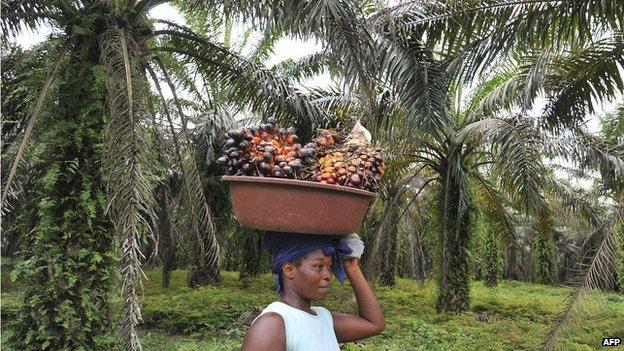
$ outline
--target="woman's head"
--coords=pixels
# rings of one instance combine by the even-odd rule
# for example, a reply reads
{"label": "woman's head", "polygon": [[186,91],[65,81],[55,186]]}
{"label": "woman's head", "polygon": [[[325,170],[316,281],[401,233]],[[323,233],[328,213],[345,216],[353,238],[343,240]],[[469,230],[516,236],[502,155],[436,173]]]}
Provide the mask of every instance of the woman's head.
{"label": "woman's head", "polygon": [[293,292],[306,299],[319,301],[325,299],[329,291],[331,279],[333,275],[332,266],[333,261],[332,256],[325,254],[322,249],[318,249],[301,256],[292,262],[285,262],[282,266],[281,273],[283,284],[284,284],[282,294]]}
{"label": "woman's head", "polygon": [[[339,255],[351,253],[351,249],[341,241],[339,236],[316,235],[272,232],[266,232],[264,243],[268,252],[272,257],[273,261],[272,265],[276,280],[276,289],[278,294],[282,294],[284,290],[284,268],[287,264],[289,268],[289,274],[303,270],[298,276],[309,278],[301,283],[307,282],[312,284],[313,276],[307,276],[309,266],[316,263],[311,261],[323,261],[332,274],[335,274],[337,279],[341,282],[346,278],[343,265]],[[320,291],[328,290],[322,284]]]}

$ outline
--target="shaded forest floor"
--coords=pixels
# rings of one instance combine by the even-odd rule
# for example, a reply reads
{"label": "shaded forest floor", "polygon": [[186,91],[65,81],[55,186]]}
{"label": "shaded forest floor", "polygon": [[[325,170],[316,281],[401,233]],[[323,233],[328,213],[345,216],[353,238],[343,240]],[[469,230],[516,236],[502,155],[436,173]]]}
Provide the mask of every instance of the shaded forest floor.
{"label": "shaded forest floor", "polygon": [[[498,287],[491,289],[478,282],[471,282],[471,311],[458,316],[436,313],[434,308],[437,290],[435,282],[428,281],[421,285],[411,279],[397,279],[397,287],[374,287],[387,320],[387,328],[382,334],[360,342],[341,345],[343,350],[531,350],[541,343],[565,305],[565,300],[572,289],[513,281],[501,281]],[[219,286],[190,289],[185,286],[186,271],[172,272],[171,285],[167,290],[160,287],[160,269],[146,272],[149,280],[144,283],[144,291],[141,297],[144,324],[142,328],[142,341],[145,351],[184,350],[238,350],[245,332],[245,327],[262,308],[275,299],[272,276],[267,274],[249,279],[246,285],[239,281],[237,272],[224,272],[222,282]],[[624,293],[599,293],[586,300],[594,313],[572,326],[570,336],[559,343],[566,350],[598,350],[603,337],[624,337]],[[10,350],[4,339],[11,332],[5,327],[18,312],[20,302],[16,284],[10,281],[7,270],[2,271],[2,321],[3,349]],[[323,305],[333,311],[357,313],[356,304],[349,284],[341,286],[334,280],[330,295]]]}

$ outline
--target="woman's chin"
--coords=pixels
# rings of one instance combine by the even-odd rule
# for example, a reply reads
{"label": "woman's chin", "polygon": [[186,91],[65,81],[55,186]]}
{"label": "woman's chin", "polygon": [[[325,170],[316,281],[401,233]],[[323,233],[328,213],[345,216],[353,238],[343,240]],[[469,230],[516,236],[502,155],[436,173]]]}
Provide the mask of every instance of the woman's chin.
{"label": "woman's chin", "polygon": [[328,297],[329,292],[329,288],[326,289],[325,288],[319,289],[318,293],[315,300],[321,301],[325,299],[326,299],[327,295]]}

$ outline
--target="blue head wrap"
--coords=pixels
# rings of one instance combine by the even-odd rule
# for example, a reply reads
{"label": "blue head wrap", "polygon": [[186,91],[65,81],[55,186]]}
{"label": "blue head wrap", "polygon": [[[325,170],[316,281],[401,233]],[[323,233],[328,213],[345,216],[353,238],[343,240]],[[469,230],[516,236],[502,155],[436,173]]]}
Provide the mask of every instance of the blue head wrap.
{"label": "blue head wrap", "polygon": [[265,235],[264,244],[269,254],[273,256],[273,261],[272,270],[275,275],[275,281],[277,293],[281,294],[283,290],[283,283],[281,275],[281,269],[284,263],[289,262],[293,262],[300,257],[318,249],[322,249],[324,254],[332,257],[332,270],[337,279],[342,283],[345,279],[346,275],[340,254],[350,254],[351,250],[345,243],[341,242],[340,236],[317,235],[274,232],[268,231]]}

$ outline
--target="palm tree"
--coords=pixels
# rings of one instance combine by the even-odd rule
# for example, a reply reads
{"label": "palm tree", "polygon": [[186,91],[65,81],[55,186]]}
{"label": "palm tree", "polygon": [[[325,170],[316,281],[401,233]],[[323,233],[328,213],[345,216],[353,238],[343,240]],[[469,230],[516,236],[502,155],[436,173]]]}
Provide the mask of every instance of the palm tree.
{"label": "palm tree", "polygon": [[[175,148],[174,161],[181,174],[183,199],[197,250],[194,271],[199,284],[219,281],[219,249],[209,205],[204,197],[189,137],[187,113],[176,93],[181,90],[200,91],[199,87],[175,78],[191,67],[214,86],[218,86],[249,108],[284,119],[309,120],[310,124],[326,118],[324,112],[308,102],[306,97],[292,89],[290,83],[266,69],[187,27],[166,23],[159,31],[147,14],[150,9],[164,1],[7,1],[2,3],[2,30],[13,36],[44,23],[55,30],[46,43],[58,47],[56,54],[45,56],[49,63],[48,72],[23,130],[2,195],[3,208],[20,175],[18,166],[25,155],[36,164],[43,187],[36,209],[39,217],[34,236],[29,237],[29,249],[19,271],[32,288],[26,288],[24,309],[15,338],[23,348],[101,348],[97,336],[106,332],[106,292],[112,277],[109,267],[114,258],[114,242],[119,239],[123,298],[126,311],[121,330],[126,350],[141,350],[136,328],[142,317],[135,290],[140,278],[140,237],[145,233],[152,236],[156,217],[154,202],[154,165],[147,139],[150,124],[154,122],[149,112],[162,97],[162,85],[167,85],[173,93],[173,108],[168,105],[162,109]],[[44,294],[54,290],[56,276],[74,283],[56,293]],[[97,272],[81,270],[73,262],[89,262]],[[37,149],[26,152],[32,134],[36,135]],[[117,240],[110,236],[111,222],[117,233]],[[174,59],[184,64],[175,68]],[[67,306],[52,309],[45,306]],[[48,267],[47,271],[34,268]]]}

